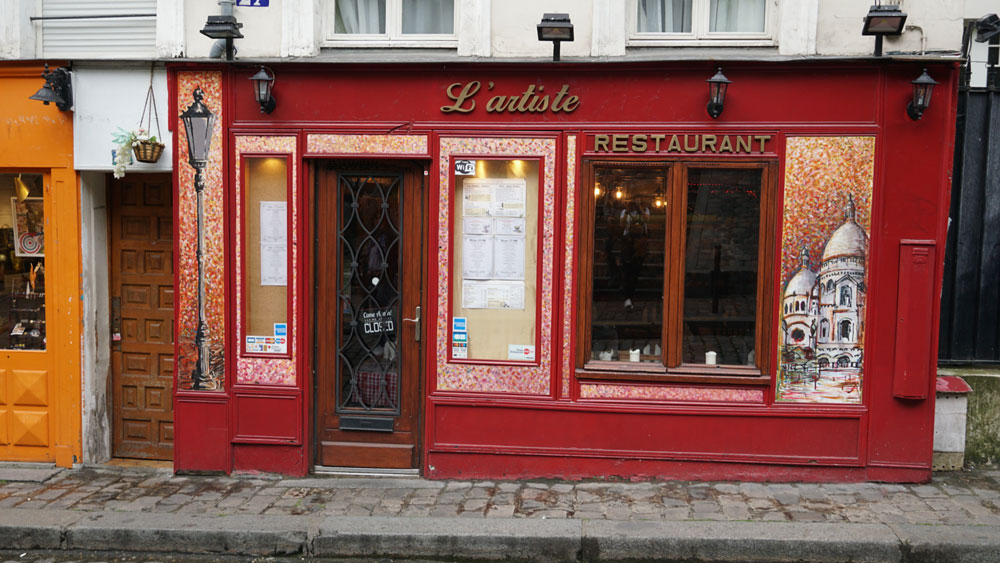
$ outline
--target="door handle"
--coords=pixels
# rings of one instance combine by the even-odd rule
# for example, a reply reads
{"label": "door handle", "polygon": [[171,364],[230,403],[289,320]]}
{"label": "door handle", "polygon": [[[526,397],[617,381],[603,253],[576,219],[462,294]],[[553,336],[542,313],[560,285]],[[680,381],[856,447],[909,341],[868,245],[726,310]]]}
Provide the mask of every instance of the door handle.
{"label": "door handle", "polygon": [[121,298],[118,296],[111,297],[111,314],[110,325],[112,346],[121,346],[122,334]]}
{"label": "door handle", "polygon": [[421,307],[417,306],[415,309],[415,318],[403,318],[402,321],[415,323],[415,341],[419,342],[421,333]]}

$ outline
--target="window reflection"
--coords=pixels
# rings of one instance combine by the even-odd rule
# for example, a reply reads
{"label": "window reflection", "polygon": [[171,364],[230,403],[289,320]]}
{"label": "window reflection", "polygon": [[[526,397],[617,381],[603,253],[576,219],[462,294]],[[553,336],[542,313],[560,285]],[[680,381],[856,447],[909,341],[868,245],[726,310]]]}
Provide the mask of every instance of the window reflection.
{"label": "window reflection", "polygon": [[[692,169],[688,169],[685,271],[684,282],[683,363],[704,363],[708,352],[716,352],[718,364],[739,365],[754,365],[754,359],[761,174],[759,169]],[[795,303],[796,310],[805,308],[805,304]]]}
{"label": "window reflection", "polygon": [[44,260],[45,253],[43,179],[41,174],[0,174],[0,349],[11,350],[42,350],[46,349],[45,292],[46,280]]}
{"label": "window reflection", "polygon": [[594,189],[595,199],[591,356],[592,360],[647,362],[661,362],[666,216],[666,169],[597,169]]}

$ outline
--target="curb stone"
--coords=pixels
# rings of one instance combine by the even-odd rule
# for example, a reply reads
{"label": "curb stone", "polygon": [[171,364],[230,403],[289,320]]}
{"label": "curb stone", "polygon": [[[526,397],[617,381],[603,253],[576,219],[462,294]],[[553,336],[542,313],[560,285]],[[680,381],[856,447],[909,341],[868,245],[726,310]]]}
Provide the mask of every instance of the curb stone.
{"label": "curb stone", "polygon": [[0,509],[0,550],[111,551],[130,553],[167,553],[221,556],[308,556],[335,558],[394,558],[440,560],[623,561],[701,561],[724,562],[765,561],[935,563],[1000,563],[1000,526],[761,522],[687,521],[681,522],[525,519],[491,519],[324,516],[320,514],[296,516],[239,514],[230,516],[78,511],[45,509]]}
{"label": "curb stone", "polygon": [[320,527],[319,534],[313,542],[313,555],[329,557],[382,557],[493,560],[576,561],[580,546],[581,522],[569,520],[536,520],[520,519],[498,520],[477,520],[452,518],[328,517]]}

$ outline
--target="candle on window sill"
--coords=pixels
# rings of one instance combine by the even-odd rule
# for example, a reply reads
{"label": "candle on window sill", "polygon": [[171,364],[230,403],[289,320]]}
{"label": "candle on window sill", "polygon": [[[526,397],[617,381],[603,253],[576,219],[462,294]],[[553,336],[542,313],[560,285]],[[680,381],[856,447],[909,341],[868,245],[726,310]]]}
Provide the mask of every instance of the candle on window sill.
{"label": "candle on window sill", "polygon": [[630,349],[629,354],[629,361],[632,362],[639,362],[640,360],[640,349]]}
{"label": "candle on window sill", "polygon": [[716,365],[717,361],[717,353],[713,351],[708,351],[710,352],[706,352],[705,359],[705,363],[708,365]]}

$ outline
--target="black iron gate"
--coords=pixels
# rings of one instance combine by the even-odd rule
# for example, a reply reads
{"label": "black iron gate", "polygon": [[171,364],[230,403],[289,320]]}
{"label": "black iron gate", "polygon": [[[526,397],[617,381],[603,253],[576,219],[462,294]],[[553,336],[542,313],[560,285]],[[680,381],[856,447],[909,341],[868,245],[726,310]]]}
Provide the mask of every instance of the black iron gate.
{"label": "black iron gate", "polygon": [[[999,37],[993,37],[988,48],[988,62],[971,61],[963,67],[959,93],[952,195],[942,294],[939,357],[940,364],[1000,364],[1000,88],[998,72]],[[986,87],[969,86],[974,63],[986,67]],[[970,30],[966,34],[966,46],[970,38]]]}

